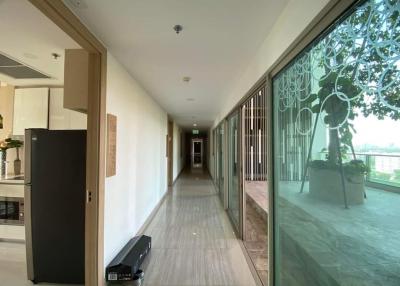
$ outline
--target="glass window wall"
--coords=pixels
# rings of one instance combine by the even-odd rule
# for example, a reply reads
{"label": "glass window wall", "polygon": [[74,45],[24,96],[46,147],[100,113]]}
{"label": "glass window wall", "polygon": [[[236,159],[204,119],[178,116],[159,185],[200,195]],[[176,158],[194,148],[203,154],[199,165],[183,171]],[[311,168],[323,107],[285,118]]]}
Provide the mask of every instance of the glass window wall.
{"label": "glass window wall", "polygon": [[240,203],[240,169],[239,132],[239,113],[237,110],[234,114],[229,117],[228,122],[228,213],[238,233],[240,233],[240,216],[241,212]]}
{"label": "glass window wall", "polygon": [[285,286],[342,285],[375,285],[400,286],[400,200],[399,187],[400,151],[400,6],[398,1],[370,0],[359,2],[322,35],[312,43],[273,78],[274,139],[275,273],[275,285]]}

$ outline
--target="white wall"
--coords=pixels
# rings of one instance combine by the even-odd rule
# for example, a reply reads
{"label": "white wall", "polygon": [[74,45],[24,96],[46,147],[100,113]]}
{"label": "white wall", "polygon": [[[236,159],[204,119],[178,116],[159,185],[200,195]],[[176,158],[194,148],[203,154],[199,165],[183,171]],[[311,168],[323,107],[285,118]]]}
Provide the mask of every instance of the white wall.
{"label": "white wall", "polygon": [[256,54],[242,75],[238,79],[234,81],[234,85],[230,89],[229,95],[219,115],[214,122],[215,127],[230,111],[262,76],[278,59],[289,46],[301,33],[307,26],[327,4],[330,0],[290,0],[281,14]]}
{"label": "white wall", "polygon": [[[185,160],[184,153],[184,145],[181,143],[184,143],[184,133],[182,129],[174,122],[173,125],[173,180],[175,180],[178,176],[184,167]],[[181,153],[181,149],[183,149],[182,151]]]}
{"label": "white wall", "polygon": [[167,191],[167,159],[165,155],[167,128],[167,114],[127,72],[115,59],[112,55],[108,53],[107,76],[107,112],[117,116],[117,168],[115,176],[106,178],[105,193],[105,219],[104,224],[105,240],[104,244],[105,265],[107,265],[126,243],[131,238],[135,235]]}

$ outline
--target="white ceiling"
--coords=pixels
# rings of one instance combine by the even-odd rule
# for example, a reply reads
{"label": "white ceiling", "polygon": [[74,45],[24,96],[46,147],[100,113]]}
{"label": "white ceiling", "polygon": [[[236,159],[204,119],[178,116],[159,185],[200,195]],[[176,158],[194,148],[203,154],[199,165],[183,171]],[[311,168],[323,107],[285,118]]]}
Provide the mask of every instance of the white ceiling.
{"label": "white ceiling", "polygon": [[[195,123],[204,128],[210,126],[220,110],[229,89],[247,66],[261,44],[288,0],[113,0],[65,0],[65,2],[105,44],[111,52],[181,126],[190,127]],[[180,24],[185,28],[178,36],[173,30],[174,24]],[[188,84],[182,81],[183,76],[189,76],[193,79]],[[82,3],[80,7],[70,4],[77,1]],[[187,101],[188,97],[195,101]]]}
{"label": "white ceiling", "polygon": [[[80,48],[80,46],[75,42],[27,0],[0,0],[0,52],[51,77],[50,79],[14,79],[0,73],[0,80],[9,84],[21,86],[28,85],[56,85],[63,84],[64,70],[64,49],[71,48]],[[53,60],[52,53],[56,53],[62,55],[58,60]]]}

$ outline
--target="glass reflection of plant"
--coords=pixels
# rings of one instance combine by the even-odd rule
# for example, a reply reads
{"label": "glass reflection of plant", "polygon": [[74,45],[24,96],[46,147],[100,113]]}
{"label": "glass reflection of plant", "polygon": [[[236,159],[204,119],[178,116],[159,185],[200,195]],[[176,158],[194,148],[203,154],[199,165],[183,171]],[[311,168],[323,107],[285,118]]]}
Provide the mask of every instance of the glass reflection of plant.
{"label": "glass reflection of plant", "polygon": [[[310,167],[340,169],[342,174],[342,184],[344,189],[345,170],[362,173],[367,172],[367,168],[362,161],[357,160],[352,141],[353,135],[356,131],[352,122],[360,114],[366,117],[372,114],[379,119],[389,117],[395,120],[400,119],[400,6],[397,0],[376,0],[368,1],[360,8],[323,38],[308,54],[310,76],[317,80],[319,85],[319,91],[309,96],[303,103],[312,105],[311,112],[317,115],[311,141],[307,162],[310,160],[311,150],[318,119],[323,115],[323,121],[329,128],[329,140],[327,161],[312,161]],[[349,151],[352,153],[353,160],[346,164],[342,165],[342,156]],[[315,69],[320,70],[321,77],[315,78]],[[301,191],[302,191],[307,170],[305,170]]]}

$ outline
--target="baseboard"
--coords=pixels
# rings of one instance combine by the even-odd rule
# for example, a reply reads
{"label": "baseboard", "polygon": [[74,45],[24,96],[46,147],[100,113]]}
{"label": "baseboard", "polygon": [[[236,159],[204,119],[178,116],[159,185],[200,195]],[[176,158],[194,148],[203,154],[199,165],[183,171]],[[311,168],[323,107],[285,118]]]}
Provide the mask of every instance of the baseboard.
{"label": "baseboard", "polygon": [[166,199],[168,194],[168,189],[158,203],[154,208],[147,219],[146,220],[137,232],[136,235],[136,236],[144,234],[145,230],[146,230],[154,218],[162,204],[165,200]]}
{"label": "baseboard", "polygon": [[185,168],[184,166],[180,171],[176,178],[174,180],[171,186],[169,187],[173,187],[183,172]]}

